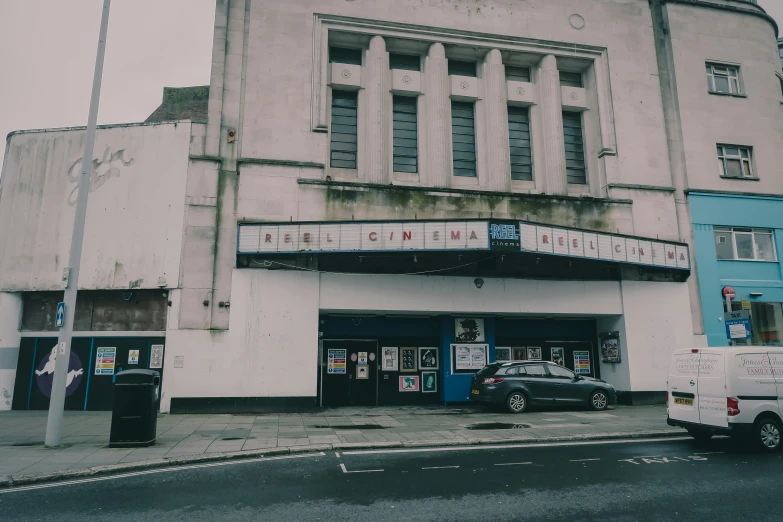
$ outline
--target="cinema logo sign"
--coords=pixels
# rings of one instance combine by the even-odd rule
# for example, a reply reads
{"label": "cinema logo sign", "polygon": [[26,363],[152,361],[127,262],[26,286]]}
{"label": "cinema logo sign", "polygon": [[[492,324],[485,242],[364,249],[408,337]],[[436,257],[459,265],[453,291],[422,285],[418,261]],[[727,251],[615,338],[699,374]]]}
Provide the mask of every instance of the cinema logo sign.
{"label": "cinema logo sign", "polygon": [[411,222],[399,221],[395,222],[361,223],[308,223],[272,225],[258,225],[244,224],[239,226],[238,249],[239,254],[305,252],[395,251],[418,250],[487,250],[489,246],[488,233],[489,221],[455,221]]}

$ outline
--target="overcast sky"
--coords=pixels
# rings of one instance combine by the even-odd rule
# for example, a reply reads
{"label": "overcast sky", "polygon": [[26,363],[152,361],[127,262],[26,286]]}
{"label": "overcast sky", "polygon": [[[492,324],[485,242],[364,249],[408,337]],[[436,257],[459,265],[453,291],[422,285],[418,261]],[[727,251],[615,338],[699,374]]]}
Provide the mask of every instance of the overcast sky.
{"label": "overcast sky", "polygon": [[[11,130],[86,125],[102,0],[0,0],[0,155],[4,153],[5,137]],[[215,0],[113,0],[112,4],[98,123],[134,122],[144,120],[161,102],[163,86],[207,85],[209,81]],[[760,4],[783,26],[783,0],[759,0]]]}

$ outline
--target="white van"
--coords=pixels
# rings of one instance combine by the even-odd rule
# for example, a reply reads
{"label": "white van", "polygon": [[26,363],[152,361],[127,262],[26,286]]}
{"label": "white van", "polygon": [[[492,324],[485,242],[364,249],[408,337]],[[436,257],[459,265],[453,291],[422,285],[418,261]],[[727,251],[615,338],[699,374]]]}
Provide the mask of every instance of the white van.
{"label": "white van", "polygon": [[669,369],[667,387],[668,425],[684,427],[694,438],[707,440],[715,433],[745,438],[762,450],[775,451],[780,447],[783,430],[781,415],[783,408],[783,348],[752,346],[687,349],[676,350],[672,355]]}

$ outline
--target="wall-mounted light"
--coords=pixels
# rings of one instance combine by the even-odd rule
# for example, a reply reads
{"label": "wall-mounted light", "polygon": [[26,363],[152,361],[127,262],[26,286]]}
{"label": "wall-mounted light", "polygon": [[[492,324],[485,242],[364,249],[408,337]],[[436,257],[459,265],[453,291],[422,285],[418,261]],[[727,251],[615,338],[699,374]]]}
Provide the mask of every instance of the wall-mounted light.
{"label": "wall-mounted light", "polygon": [[484,284],[484,280],[483,279],[479,277],[474,279],[474,283],[477,288],[480,289],[482,288]]}
{"label": "wall-mounted light", "polygon": [[750,296],[753,297],[760,297],[764,294],[761,292],[750,292]]}

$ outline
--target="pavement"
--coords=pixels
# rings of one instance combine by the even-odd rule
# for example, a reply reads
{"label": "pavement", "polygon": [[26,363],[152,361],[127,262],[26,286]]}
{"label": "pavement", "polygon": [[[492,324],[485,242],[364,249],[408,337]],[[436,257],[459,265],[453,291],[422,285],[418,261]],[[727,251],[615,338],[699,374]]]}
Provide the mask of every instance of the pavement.
{"label": "pavement", "polygon": [[338,408],[307,414],[231,415],[159,415],[157,427],[157,444],[146,448],[122,449],[108,448],[111,412],[65,412],[62,446],[51,449],[43,447],[47,411],[0,411],[0,487],[201,462],[286,454],[364,448],[430,447],[528,442],[591,440],[630,437],[662,437],[686,434],[682,429],[666,426],[666,405],[647,406],[616,406],[601,413],[579,409],[528,412],[520,415],[497,413],[470,406],[454,408],[440,407]]}
{"label": "pavement", "polygon": [[783,455],[750,452],[740,444],[722,437],[701,444],[688,437],[648,439],[622,439],[541,444],[515,443],[503,445],[328,451],[153,469],[148,471],[0,489],[0,510],[3,522],[38,520],[120,522],[159,520],[197,522],[294,520],[298,522],[323,521],[539,521],[689,521],[734,522],[740,520],[781,521],[778,485],[783,468]]}

